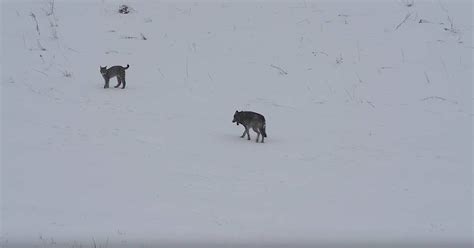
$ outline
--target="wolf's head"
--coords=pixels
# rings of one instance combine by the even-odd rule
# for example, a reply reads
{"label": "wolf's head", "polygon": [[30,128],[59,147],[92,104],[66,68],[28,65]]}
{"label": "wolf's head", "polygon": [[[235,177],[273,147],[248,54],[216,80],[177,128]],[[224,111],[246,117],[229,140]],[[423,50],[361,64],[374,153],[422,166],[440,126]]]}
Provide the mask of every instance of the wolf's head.
{"label": "wolf's head", "polygon": [[100,72],[103,77],[105,77],[107,72],[107,66],[104,67],[100,66]]}
{"label": "wolf's head", "polygon": [[233,121],[232,122],[237,124],[238,126],[239,124],[239,111],[235,111],[234,118],[233,116]]}

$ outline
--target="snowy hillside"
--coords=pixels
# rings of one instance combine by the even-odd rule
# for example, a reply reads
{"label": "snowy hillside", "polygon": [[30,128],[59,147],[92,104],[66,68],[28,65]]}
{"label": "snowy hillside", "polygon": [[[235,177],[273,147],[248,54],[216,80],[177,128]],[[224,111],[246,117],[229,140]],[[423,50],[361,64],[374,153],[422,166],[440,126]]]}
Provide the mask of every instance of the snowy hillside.
{"label": "snowy hillside", "polygon": [[[230,247],[276,245],[287,246],[324,244],[336,246],[404,245],[454,247],[469,247],[472,242],[473,201],[472,180],[473,57],[472,28],[473,5],[471,1],[284,1],[63,1],[20,1],[2,0],[1,169],[1,247],[8,247],[152,247],[158,244],[207,247],[218,244]],[[268,137],[264,144],[255,143],[256,133],[250,131],[252,141],[239,138],[244,129],[231,122],[235,110],[254,110],[266,116]],[[126,72],[127,89],[106,88],[98,67],[131,64]],[[132,8],[129,14],[118,14],[119,6],[124,3]]]}

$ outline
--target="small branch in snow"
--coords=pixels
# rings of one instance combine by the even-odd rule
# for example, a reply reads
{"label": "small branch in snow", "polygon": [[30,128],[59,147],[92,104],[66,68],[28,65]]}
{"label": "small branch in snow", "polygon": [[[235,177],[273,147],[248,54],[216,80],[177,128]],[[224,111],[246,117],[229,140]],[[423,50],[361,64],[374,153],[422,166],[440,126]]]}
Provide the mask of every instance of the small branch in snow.
{"label": "small branch in snow", "polygon": [[278,70],[280,75],[287,75],[288,73],[280,67],[276,66],[272,64],[270,66]]}
{"label": "small branch in snow", "polygon": [[188,79],[189,78],[188,65],[188,57],[186,57],[186,66],[185,64],[186,78]]}
{"label": "small branch in snow", "polygon": [[324,52],[320,51],[314,51],[312,52],[313,56],[317,56],[318,54],[322,54],[326,56],[328,56],[328,54]]}
{"label": "small branch in snow", "polygon": [[359,63],[360,61],[360,49],[359,42],[358,40],[356,44],[357,44],[358,59]]}
{"label": "small branch in snow", "polygon": [[447,101],[447,99],[442,97],[436,96],[429,96],[431,97],[426,97],[422,99],[421,100],[423,101],[435,99],[445,101]]}
{"label": "small branch in snow", "polygon": [[56,25],[53,21],[50,20],[51,34],[52,38],[56,40],[58,39],[58,35],[56,27],[57,27],[57,23]]}
{"label": "small branch in snow", "polygon": [[46,76],[47,78],[48,76],[49,75],[44,72],[36,69],[35,69],[33,69],[33,70]]}
{"label": "small branch in snow", "polygon": [[38,21],[35,14],[32,12],[31,11],[30,15],[33,19],[35,22],[36,26],[36,30],[39,36],[40,36],[40,31]]}
{"label": "small branch in snow", "polygon": [[382,72],[382,70],[391,69],[393,69],[393,67],[387,66],[381,66],[383,67],[379,67],[378,66],[377,71],[380,75]]}
{"label": "small branch in snow", "polygon": [[123,36],[120,38],[125,39],[137,39],[137,37],[133,36]]}
{"label": "small branch in snow", "polygon": [[358,82],[360,83],[364,83],[363,82],[360,77],[358,73],[356,73],[357,79],[358,77]]}
{"label": "small branch in snow", "polygon": [[452,103],[453,104],[458,104],[458,102],[457,101],[449,100],[445,98],[438,96],[429,96],[431,97],[426,97],[422,99],[421,100],[421,101],[434,100],[438,100]]}
{"label": "small branch in snow", "polygon": [[143,33],[140,33],[141,39],[143,40],[147,40],[147,39]]}
{"label": "small branch in snow", "polygon": [[163,78],[165,78],[163,73],[161,71],[159,67],[158,69],[157,69],[160,74],[162,77]]}
{"label": "small branch in snow", "polygon": [[26,40],[24,35],[22,35],[23,43],[25,49],[27,49]]}
{"label": "small branch in snow", "polygon": [[375,106],[371,101],[367,101],[366,99],[366,103],[370,105],[371,107],[375,108]]}
{"label": "small branch in snow", "polygon": [[441,9],[447,13],[448,13],[448,11],[446,7],[445,7],[441,1],[438,1],[439,4]]}
{"label": "small branch in snow", "polygon": [[37,39],[37,43],[38,49],[42,51],[46,51],[46,50],[41,44],[39,40],[40,39]]}
{"label": "small branch in snow", "polygon": [[442,57],[440,57],[440,60],[443,66],[443,68],[447,76],[448,78],[449,76],[449,74],[445,63]]}
{"label": "small branch in snow", "polygon": [[347,89],[344,89],[346,94],[347,94],[351,101],[352,100],[353,102],[354,98],[349,92]]}
{"label": "small branch in snow", "polygon": [[296,24],[300,24],[306,22],[304,23],[310,24],[311,22],[306,18],[302,20],[296,23]]}
{"label": "small branch in snow", "polygon": [[453,30],[454,30],[454,25],[451,17],[448,15],[447,17],[450,24],[450,29]]}
{"label": "small branch in snow", "polygon": [[407,21],[407,20],[411,15],[411,13],[408,13],[400,24],[397,25],[395,29],[396,30]]}
{"label": "small branch in snow", "polygon": [[67,49],[74,52],[78,53],[80,52],[72,48],[68,47]]}
{"label": "small branch in snow", "polygon": [[428,84],[430,84],[431,83],[429,78],[426,72],[424,72],[425,78]]}

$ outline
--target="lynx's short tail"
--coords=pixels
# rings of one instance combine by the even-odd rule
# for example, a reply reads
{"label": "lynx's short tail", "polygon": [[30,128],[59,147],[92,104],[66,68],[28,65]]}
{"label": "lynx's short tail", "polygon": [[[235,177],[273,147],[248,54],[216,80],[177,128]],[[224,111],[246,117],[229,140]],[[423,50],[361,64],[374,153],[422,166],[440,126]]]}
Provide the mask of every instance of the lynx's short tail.
{"label": "lynx's short tail", "polygon": [[124,69],[128,69],[129,68],[129,64],[128,63],[126,67],[124,67]]}
{"label": "lynx's short tail", "polygon": [[264,138],[265,137],[266,138],[267,137],[266,130],[266,124],[264,124],[261,130],[261,132]]}

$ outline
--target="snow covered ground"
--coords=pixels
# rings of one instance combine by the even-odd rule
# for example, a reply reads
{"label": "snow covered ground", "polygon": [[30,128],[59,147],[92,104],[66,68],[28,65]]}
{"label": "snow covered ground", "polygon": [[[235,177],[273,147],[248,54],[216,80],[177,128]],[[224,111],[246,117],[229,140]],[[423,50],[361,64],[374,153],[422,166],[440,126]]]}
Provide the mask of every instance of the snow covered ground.
{"label": "snow covered ground", "polygon": [[[471,1],[281,1],[131,1],[20,1],[2,0],[1,167],[1,246],[74,247],[149,247],[159,244],[208,247],[212,244],[235,246],[355,245],[366,246],[401,245],[469,247],[472,242],[473,201],[472,180],[473,57],[472,28],[473,5]],[[268,137],[263,145],[257,143],[240,138],[243,128],[231,123],[235,110],[252,110],[266,115]],[[98,66],[129,65],[126,89],[104,89]],[[128,15],[116,13],[123,2],[133,8]]]}

